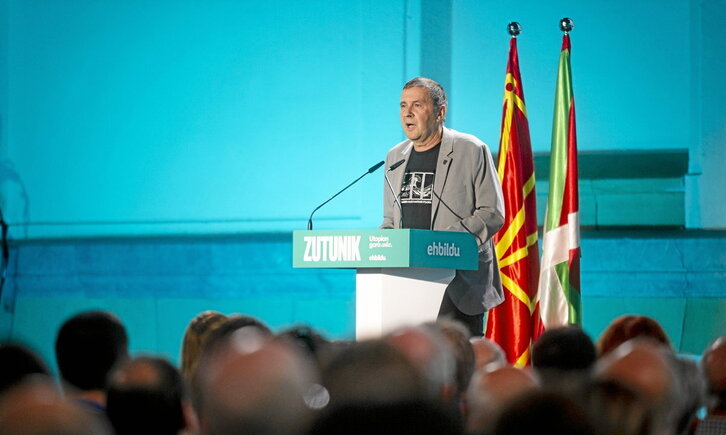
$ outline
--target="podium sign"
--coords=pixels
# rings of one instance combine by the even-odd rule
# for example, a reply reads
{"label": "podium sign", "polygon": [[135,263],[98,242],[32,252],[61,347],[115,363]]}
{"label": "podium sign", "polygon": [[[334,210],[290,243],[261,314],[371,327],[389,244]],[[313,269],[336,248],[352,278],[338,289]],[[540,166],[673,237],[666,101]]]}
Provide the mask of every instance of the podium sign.
{"label": "podium sign", "polygon": [[478,267],[477,247],[473,237],[469,233],[407,229],[379,229],[375,230],[329,230],[293,231],[293,268],[356,268],[432,268],[474,270]]}
{"label": "podium sign", "polygon": [[293,268],[356,268],[356,339],[364,339],[378,337],[399,327],[435,320],[446,288],[455,276],[455,270],[475,270],[478,266],[478,250],[473,236],[467,233],[406,229],[379,229],[375,230],[293,231]]}

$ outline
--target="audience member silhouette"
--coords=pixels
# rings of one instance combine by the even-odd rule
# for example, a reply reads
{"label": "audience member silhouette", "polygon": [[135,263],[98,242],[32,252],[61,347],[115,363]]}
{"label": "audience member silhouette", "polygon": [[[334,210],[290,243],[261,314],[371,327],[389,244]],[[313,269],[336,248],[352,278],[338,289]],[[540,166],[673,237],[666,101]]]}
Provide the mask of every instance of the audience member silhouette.
{"label": "audience member silhouette", "polygon": [[617,381],[634,390],[644,397],[649,405],[649,411],[653,419],[651,426],[654,433],[666,435],[676,433],[676,426],[678,418],[678,410],[677,399],[680,393],[678,382],[670,360],[671,354],[670,348],[662,344],[649,339],[636,338],[620,345],[598,361],[595,370],[596,379]]}
{"label": "audience member silhouette", "polygon": [[661,326],[656,320],[646,316],[636,315],[624,315],[613,320],[600,336],[597,343],[597,352],[599,356],[603,356],[625,342],[634,338],[641,337],[647,337],[665,345],[670,346],[670,340]]}
{"label": "audience member silhouette", "polygon": [[438,402],[442,410],[449,413],[456,420],[458,425],[463,426],[461,397],[458,391],[456,372],[456,357],[442,332],[437,328],[425,325],[403,328],[388,335],[385,339],[408,358],[423,377],[427,392],[426,399]]}
{"label": "audience member silhouette", "polygon": [[[291,434],[412,434],[465,433],[469,435],[527,433],[531,432],[608,435],[666,435],[726,433],[726,337],[719,338],[705,351],[700,367],[692,360],[677,356],[657,321],[643,316],[621,316],[601,335],[597,349],[580,327],[569,326],[547,330],[531,348],[532,369],[508,365],[501,347],[484,338],[469,338],[466,329],[452,320],[400,328],[379,339],[363,341],[329,341],[306,326],[297,326],[275,335],[261,320],[241,315],[227,316],[211,311],[198,314],[186,328],[180,360],[185,376],[163,358],[139,357],[128,361],[128,340],[122,323],[110,313],[95,311],[75,315],[62,325],[56,337],[56,356],[65,396],[56,389],[42,360],[22,345],[1,344],[0,352],[0,433],[114,433]],[[706,381],[708,389],[708,414],[699,422],[695,413],[705,403]],[[196,414],[190,405],[184,377],[189,380]]]}
{"label": "audience member silhouette", "polygon": [[455,358],[441,333],[431,328],[426,328],[422,326],[414,326],[400,329],[388,335],[384,339],[408,358],[422,375],[427,388],[427,393],[432,400],[450,404],[455,398],[456,385]]}
{"label": "audience member silhouette", "polygon": [[385,405],[419,400],[426,396],[427,390],[421,374],[409,359],[391,345],[381,340],[372,340],[353,343],[338,351],[325,366],[322,373],[323,384],[329,393],[330,399],[329,409],[362,404],[377,405]]}
{"label": "audience member silhouette", "polygon": [[328,356],[331,350],[330,342],[321,335],[308,326],[297,326],[285,330],[277,334],[279,338],[289,340],[296,345],[314,360],[320,368]]}
{"label": "audience member silhouette", "polygon": [[592,368],[597,358],[595,347],[588,335],[578,326],[571,325],[546,330],[532,346],[532,366],[541,382],[544,389],[548,391],[559,392],[569,396],[583,394],[589,380]]}
{"label": "audience member silhouette", "polygon": [[676,397],[674,414],[675,422],[675,433],[685,435],[691,433],[697,420],[697,412],[705,405],[706,399],[706,383],[701,371],[695,361],[678,356],[674,353],[667,353],[675,376],[675,380],[678,385],[677,389],[679,393]]}
{"label": "audience member silhouette", "polygon": [[511,366],[494,366],[490,365],[475,372],[469,385],[467,393],[467,410],[466,429],[469,434],[482,434],[491,433],[496,419],[503,409],[520,396],[540,388],[536,379],[528,370],[519,369]]}
{"label": "audience member silhouette", "polygon": [[534,391],[516,399],[502,411],[494,426],[493,433],[497,435],[516,435],[540,433],[547,434],[591,435],[595,433],[595,429],[586,411],[573,399],[550,392]]}
{"label": "audience member silhouette", "polygon": [[714,341],[707,349],[704,353],[701,364],[708,390],[707,409],[707,413],[704,419],[698,423],[696,430],[696,435],[722,434],[726,433],[726,336],[721,336]]}
{"label": "audience member silhouette", "polygon": [[128,357],[128,341],[126,331],[120,320],[113,314],[101,311],[91,311],[74,315],[61,326],[55,342],[55,352],[58,366],[64,385],[66,396],[97,409],[104,409],[106,398],[105,392],[107,379],[113,367]]}
{"label": "audience member silhouette", "polygon": [[254,317],[246,315],[235,314],[227,318],[218,326],[212,330],[205,341],[200,358],[206,355],[212,354],[220,343],[226,343],[230,336],[235,332],[243,328],[250,327],[254,328],[261,334],[267,338],[273,337],[273,333],[266,324]]}
{"label": "audience member silhouette", "polygon": [[211,332],[220,326],[227,320],[227,316],[221,313],[214,311],[203,311],[193,318],[187,327],[183,338],[181,354],[181,373],[188,383],[192,382],[198,363],[199,356]]}
{"label": "audience member silhouette", "polygon": [[308,403],[317,404],[319,392],[313,363],[305,359],[302,353],[285,341],[273,339],[256,326],[245,326],[217,339],[211,354],[207,355],[208,346],[204,351],[198,369],[194,392],[199,416],[200,427],[203,434],[272,434],[287,435],[305,433],[313,415]]}
{"label": "audience member silhouette", "polygon": [[596,429],[595,435],[655,435],[651,428],[652,420],[650,407],[646,399],[636,391],[615,380],[596,380],[589,386],[584,403]]}
{"label": "audience member silhouette", "polygon": [[163,434],[176,434],[185,428],[194,429],[192,416],[184,381],[178,370],[164,359],[151,357],[139,357],[123,363],[112,374],[107,394],[107,416],[117,435],[146,433]]}
{"label": "audience member silhouette", "polygon": [[495,342],[483,337],[473,337],[469,339],[475,355],[475,371],[481,370],[481,369],[490,364],[497,366],[506,365],[507,361],[505,353],[501,347]]}
{"label": "audience member silhouette", "polygon": [[57,389],[52,379],[44,375],[31,375],[10,389],[0,396],[0,435],[63,435],[67,434],[80,435],[109,435],[113,432],[104,415],[74,401],[65,400]]}
{"label": "audience member silhouette", "polygon": [[474,351],[470,342],[470,333],[467,327],[458,321],[444,318],[436,321],[435,323],[427,323],[425,326],[438,330],[441,334],[451,350],[455,358],[456,366],[455,376],[457,391],[460,396],[464,396],[475,367],[475,358]]}
{"label": "audience member silhouette", "polygon": [[407,435],[455,435],[464,433],[460,423],[449,414],[432,402],[424,400],[420,401],[386,404],[353,404],[336,409],[329,413],[325,414],[315,421],[309,435],[375,435],[384,434]]}
{"label": "audience member silhouette", "polygon": [[27,347],[17,343],[5,343],[0,345],[0,362],[2,363],[0,371],[0,394],[19,383],[26,377],[33,374],[40,374],[51,375],[45,364],[36,354]]}

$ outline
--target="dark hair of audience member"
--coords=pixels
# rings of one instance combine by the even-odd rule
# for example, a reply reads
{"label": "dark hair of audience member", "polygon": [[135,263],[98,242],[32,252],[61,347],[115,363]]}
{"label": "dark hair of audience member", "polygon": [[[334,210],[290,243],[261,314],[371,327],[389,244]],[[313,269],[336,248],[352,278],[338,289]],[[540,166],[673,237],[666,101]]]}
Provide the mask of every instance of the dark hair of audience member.
{"label": "dark hair of audience member", "polygon": [[515,400],[502,411],[495,423],[493,433],[499,435],[516,435],[537,433],[579,435],[591,435],[595,432],[594,427],[586,411],[574,400],[564,396],[548,392],[535,391]]}
{"label": "dark hair of audience member", "polygon": [[297,326],[285,330],[277,334],[278,338],[287,340],[291,342],[309,356],[320,366],[327,353],[330,349],[329,342],[324,336],[316,332],[308,326]]}
{"label": "dark hair of audience member", "polygon": [[546,330],[532,346],[532,366],[545,391],[556,392],[571,397],[581,397],[585,392],[592,373],[592,369],[597,358],[594,344],[587,334],[578,326],[570,325]]}
{"label": "dark hair of audience member", "polygon": [[546,330],[532,346],[532,365],[537,369],[554,369],[563,371],[578,370],[590,370],[597,358],[595,347],[591,339],[580,327],[571,325]]}
{"label": "dark hair of audience member", "polygon": [[34,374],[40,374],[49,375],[50,373],[42,359],[26,346],[16,343],[4,343],[0,345],[0,361],[2,364],[0,371],[0,394],[22,381],[26,376]]}
{"label": "dark hair of audience member", "polygon": [[143,433],[166,434],[176,434],[186,426],[182,402],[186,400],[185,384],[180,374],[174,366],[164,359],[152,357],[139,357],[121,365],[112,375],[107,394],[107,415],[117,435]]}
{"label": "dark hair of audience member", "polygon": [[336,435],[340,434],[355,435],[372,435],[385,434],[408,435],[420,435],[463,434],[463,429],[460,422],[431,401],[414,401],[391,404],[358,403],[344,406],[322,415],[315,421],[308,435]]}
{"label": "dark hair of audience member", "polygon": [[647,316],[635,315],[624,315],[613,320],[600,336],[597,345],[598,356],[602,356],[608,353],[623,343],[637,337],[642,337],[649,338],[670,347],[670,341],[660,324],[655,320]]}
{"label": "dark hair of audience member", "polygon": [[648,435],[652,433],[652,414],[645,398],[632,389],[619,382],[612,380],[595,380],[590,386],[584,403],[597,430],[596,434],[607,435],[615,434],[620,435]]}
{"label": "dark hair of audience member", "polygon": [[187,327],[183,338],[181,356],[181,372],[184,378],[190,383],[193,379],[198,363],[199,356],[211,332],[217,328],[225,322],[227,318],[224,314],[214,311],[204,311],[193,318]]}
{"label": "dark hair of audience member", "polygon": [[104,390],[108,376],[114,365],[128,356],[127,351],[128,341],[126,331],[120,320],[115,316],[107,312],[97,311],[79,313],[67,320],[61,327],[56,338],[55,349],[58,366],[62,378],[71,385],[81,390]]}

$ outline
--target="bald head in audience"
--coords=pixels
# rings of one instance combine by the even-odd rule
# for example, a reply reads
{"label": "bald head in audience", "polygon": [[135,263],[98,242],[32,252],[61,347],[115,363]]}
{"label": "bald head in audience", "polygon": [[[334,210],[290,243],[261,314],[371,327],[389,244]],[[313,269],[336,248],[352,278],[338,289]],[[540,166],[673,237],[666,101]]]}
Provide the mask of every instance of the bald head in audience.
{"label": "bald head in audience", "polygon": [[432,399],[448,403],[456,397],[456,363],[453,353],[446,343],[444,337],[436,330],[419,326],[420,327],[408,327],[395,331],[384,339],[407,357],[420,372],[424,379]]}
{"label": "bald head in audience", "polygon": [[493,364],[497,366],[506,365],[507,363],[506,356],[502,348],[495,342],[483,337],[473,337],[470,340],[475,356],[475,371],[480,370],[489,364]]}
{"label": "bald head in audience", "polygon": [[441,333],[442,337],[454,356],[456,365],[455,376],[458,395],[464,395],[465,393],[475,368],[475,355],[469,339],[471,334],[468,328],[458,321],[444,318],[440,319],[435,322],[426,323],[424,327],[431,328]]}
{"label": "bald head in audience", "polygon": [[650,405],[654,420],[653,428],[660,433],[672,433],[676,423],[676,399],[679,393],[677,380],[670,361],[670,349],[662,344],[650,340],[636,339],[624,343],[601,359],[596,366],[596,378],[603,380],[613,380],[633,389],[644,397]]}
{"label": "bald head in audience", "polygon": [[304,359],[296,349],[284,342],[275,340],[255,327],[244,327],[230,334],[222,342],[218,342],[214,353],[200,361],[195,399],[198,403],[199,418],[202,434],[230,434],[234,433],[257,434],[292,434],[305,433],[312,414],[305,401],[314,389],[315,375],[310,362]]}
{"label": "bald head in audience", "polygon": [[95,413],[87,408],[62,398],[51,379],[40,374],[29,378],[9,390],[0,397],[0,435],[10,434],[43,435],[55,434],[100,435],[113,433],[109,425],[103,418],[102,413]]}
{"label": "bald head in audience", "polygon": [[387,405],[419,400],[427,394],[426,386],[419,371],[408,358],[388,343],[381,340],[371,340],[353,343],[336,353],[326,365],[322,373],[324,384],[330,393],[330,407],[338,407],[355,404],[382,404]]}
{"label": "bald head in audience", "polygon": [[468,405],[466,426],[469,433],[485,433],[491,430],[495,420],[503,408],[519,397],[528,392],[538,389],[537,379],[528,371],[510,366],[502,366],[489,370],[483,369],[476,372],[473,376],[467,392]]}

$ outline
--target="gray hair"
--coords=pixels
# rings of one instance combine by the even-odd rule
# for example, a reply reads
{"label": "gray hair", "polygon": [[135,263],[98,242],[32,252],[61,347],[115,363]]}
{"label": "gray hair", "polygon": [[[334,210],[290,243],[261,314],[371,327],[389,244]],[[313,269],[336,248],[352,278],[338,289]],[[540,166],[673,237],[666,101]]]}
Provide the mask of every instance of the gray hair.
{"label": "gray hair", "polygon": [[410,80],[404,85],[403,90],[413,87],[421,87],[426,88],[433,102],[434,113],[438,114],[441,107],[447,106],[447,98],[446,93],[441,85],[437,82],[431,79],[422,77],[417,77]]}

